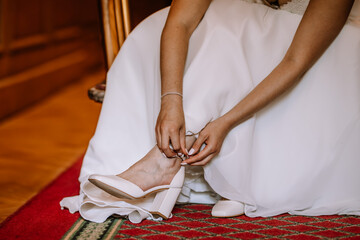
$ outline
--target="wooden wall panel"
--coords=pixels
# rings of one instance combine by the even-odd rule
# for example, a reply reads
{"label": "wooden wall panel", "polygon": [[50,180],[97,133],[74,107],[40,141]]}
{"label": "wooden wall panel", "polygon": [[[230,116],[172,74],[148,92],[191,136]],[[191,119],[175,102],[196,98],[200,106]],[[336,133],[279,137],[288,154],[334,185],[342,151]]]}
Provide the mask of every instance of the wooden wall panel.
{"label": "wooden wall panel", "polygon": [[75,23],[73,22],[79,23],[79,18],[78,9],[83,9],[82,11],[86,12],[87,10],[86,4],[85,3],[82,7],[81,5],[82,1],[79,0],[73,1],[55,0],[51,0],[52,4],[53,11],[52,20],[54,29],[64,28],[67,27],[71,26]]}
{"label": "wooden wall panel", "polygon": [[[68,83],[77,80],[82,73],[90,71],[95,66],[103,65],[103,57],[100,38],[98,8],[100,0],[0,0],[0,121],[5,118],[44,98]],[[130,13],[133,27],[135,26],[148,15],[170,4],[171,0],[130,0]]]}
{"label": "wooden wall panel", "polygon": [[45,10],[41,0],[30,0],[32,1],[24,0],[12,0],[11,2],[10,11],[16,13],[10,15],[11,19],[9,19],[12,26],[13,33],[12,34],[13,40],[20,39],[29,36],[36,35],[44,33],[43,18],[43,13]]}
{"label": "wooden wall panel", "polygon": [[4,72],[7,67],[7,60],[8,59],[4,58],[5,44],[5,37],[4,25],[5,13],[4,9],[6,6],[3,0],[0,0],[0,80],[1,78],[1,72]]}
{"label": "wooden wall panel", "polygon": [[130,13],[131,17],[131,22],[132,28],[133,28],[138,24],[146,17],[159,10],[171,4],[171,0],[156,0],[151,1],[147,0],[129,0]]}
{"label": "wooden wall panel", "polygon": [[43,98],[64,85],[79,78],[81,74],[97,65],[99,66],[103,64],[102,48],[100,42],[100,37],[97,0],[0,0],[0,120]]}

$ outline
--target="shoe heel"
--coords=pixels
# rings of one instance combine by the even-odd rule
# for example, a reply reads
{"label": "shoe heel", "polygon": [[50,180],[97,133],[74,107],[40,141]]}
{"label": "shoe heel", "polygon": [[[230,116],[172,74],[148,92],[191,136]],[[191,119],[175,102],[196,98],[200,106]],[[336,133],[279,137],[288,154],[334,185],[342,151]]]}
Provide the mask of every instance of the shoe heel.
{"label": "shoe heel", "polygon": [[170,217],[172,210],[181,191],[181,188],[170,188],[168,189],[157,193],[154,199],[152,206],[150,210],[151,214],[160,216],[164,219],[168,219]]}

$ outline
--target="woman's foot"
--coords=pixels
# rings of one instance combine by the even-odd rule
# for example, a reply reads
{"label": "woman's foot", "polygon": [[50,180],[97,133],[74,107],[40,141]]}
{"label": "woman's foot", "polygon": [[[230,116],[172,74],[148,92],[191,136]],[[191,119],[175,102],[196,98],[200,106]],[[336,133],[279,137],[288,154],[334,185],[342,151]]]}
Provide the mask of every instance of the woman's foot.
{"label": "woman's foot", "polygon": [[[171,182],[175,175],[179,171],[181,164],[181,160],[179,157],[169,158],[163,155],[159,149],[156,144],[148,153],[148,154],[141,159],[124,172],[116,176],[120,177],[133,183],[145,191],[156,186],[167,185]],[[186,146],[189,151],[196,139],[194,136],[186,136]]]}
{"label": "woman's foot", "polygon": [[244,214],[244,209],[245,205],[242,203],[238,201],[223,199],[221,200],[220,200],[213,206],[211,214],[215,217],[233,217],[238,216]]}
{"label": "woman's foot", "polygon": [[162,154],[157,146],[155,146],[148,152],[149,153],[133,165],[128,169],[122,173],[117,175],[118,176],[133,183],[139,187],[144,191],[156,186],[163,185],[169,185],[173,178],[180,168],[181,159],[178,157],[168,158]]}

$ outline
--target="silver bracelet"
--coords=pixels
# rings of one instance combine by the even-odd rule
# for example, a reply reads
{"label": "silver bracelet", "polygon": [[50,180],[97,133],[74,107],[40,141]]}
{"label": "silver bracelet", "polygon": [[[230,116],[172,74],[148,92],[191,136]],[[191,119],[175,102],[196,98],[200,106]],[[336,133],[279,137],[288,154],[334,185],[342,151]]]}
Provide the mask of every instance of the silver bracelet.
{"label": "silver bracelet", "polygon": [[168,92],[164,93],[162,96],[161,94],[161,98],[162,98],[168,95],[178,95],[183,98],[183,95],[181,93],[177,92]]}

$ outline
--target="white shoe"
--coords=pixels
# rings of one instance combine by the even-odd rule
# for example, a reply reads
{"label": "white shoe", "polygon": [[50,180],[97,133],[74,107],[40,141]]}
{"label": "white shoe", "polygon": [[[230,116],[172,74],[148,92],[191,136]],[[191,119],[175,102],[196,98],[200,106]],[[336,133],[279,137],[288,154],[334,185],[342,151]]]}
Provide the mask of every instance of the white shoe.
{"label": "white shoe", "polygon": [[244,214],[244,204],[240,202],[231,200],[219,200],[213,207],[211,212],[212,216],[217,217],[233,217],[238,216]]}
{"label": "white shoe", "polygon": [[151,188],[145,191],[135,184],[118,176],[114,175],[104,175],[94,174],[89,176],[88,180],[96,186],[100,188],[110,194],[116,197],[122,198],[126,198],[135,199],[143,198],[153,193],[157,192],[151,208],[149,211],[153,214],[159,215],[165,219],[169,218],[172,210],[181,191],[183,185],[185,173],[185,168],[181,166],[179,170],[176,174],[169,185],[162,185]]}

